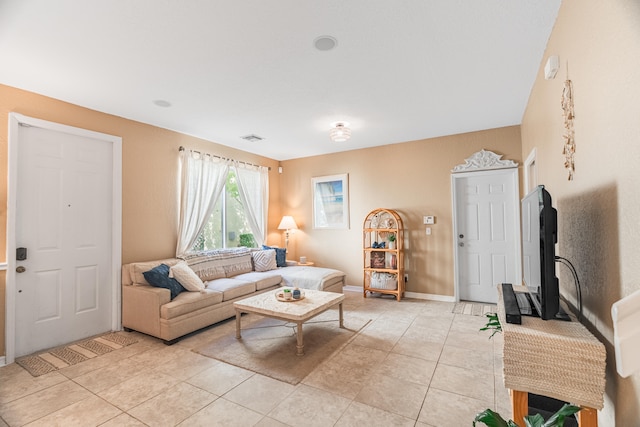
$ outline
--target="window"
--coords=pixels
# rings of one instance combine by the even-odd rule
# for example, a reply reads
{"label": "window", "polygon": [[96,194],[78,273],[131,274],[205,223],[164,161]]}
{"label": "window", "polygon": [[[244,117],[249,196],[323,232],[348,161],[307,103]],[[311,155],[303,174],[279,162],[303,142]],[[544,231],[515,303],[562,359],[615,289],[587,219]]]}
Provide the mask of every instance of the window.
{"label": "window", "polygon": [[217,203],[214,205],[214,209],[207,222],[203,231],[198,237],[191,251],[206,250],[241,246],[256,247],[256,242],[245,214],[245,210],[240,197],[240,193],[238,187],[237,177],[234,171],[229,171],[223,192],[224,196],[219,198]]}
{"label": "window", "polygon": [[181,175],[180,215],[176,256],[193,251],[243,246],[258,246],[265,242],[268,210],[269,190],[269,168],[236,161],[189,150],[181,149],[180,153]]}

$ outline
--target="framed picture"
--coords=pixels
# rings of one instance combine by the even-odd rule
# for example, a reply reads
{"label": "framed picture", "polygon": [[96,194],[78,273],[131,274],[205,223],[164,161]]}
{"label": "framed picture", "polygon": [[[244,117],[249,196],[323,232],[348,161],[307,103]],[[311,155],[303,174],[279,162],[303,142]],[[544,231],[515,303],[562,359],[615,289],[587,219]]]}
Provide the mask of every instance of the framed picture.
{"label": "framed picture", "polygon": [[348,195],[348,174],[335,175],[312,178],[313,216],[313,229],[342,229],[349,228]]}

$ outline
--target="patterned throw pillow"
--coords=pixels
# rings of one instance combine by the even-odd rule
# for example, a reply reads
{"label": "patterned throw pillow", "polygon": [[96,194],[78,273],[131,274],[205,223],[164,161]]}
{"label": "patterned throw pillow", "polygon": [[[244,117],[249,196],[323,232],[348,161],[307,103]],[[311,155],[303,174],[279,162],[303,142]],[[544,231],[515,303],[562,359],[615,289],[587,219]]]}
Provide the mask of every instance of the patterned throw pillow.
{"label": "patterned throw pillow", "polygon": [[277,269],[276,255],[276,251],[272,249],[267,250],[257,250],[252,253],[253,261],[253,266],[255,271],[260,272],[268,271]]}
{"label": "patterned throw pillow", "polygon": [[286,261],[286,249],[284,248],[272,247],[264,245],[262,245],[262,250],[267,250],[272,249],[276,251],[276,259],[277,267],[285,267],[287,266]]}
{"label": "patterned throw pillow", "polygon": [[204,292],[205,286],[203,282],[192,269],[188,266],[186,262],[182,261],[177,264],[171,267],[170,266],[169,277],[174,278],[188,291],[197,292]]}
{"label": "patterned throw pillow", "polygon": [[157,287],[169,289],[171,293],[171,300],[173,300],[177,295],[186,290],[176,279],[169,277],[169,266],[165,264],[161,264],[149,271],[143,273],[145,280],[151,285]]}

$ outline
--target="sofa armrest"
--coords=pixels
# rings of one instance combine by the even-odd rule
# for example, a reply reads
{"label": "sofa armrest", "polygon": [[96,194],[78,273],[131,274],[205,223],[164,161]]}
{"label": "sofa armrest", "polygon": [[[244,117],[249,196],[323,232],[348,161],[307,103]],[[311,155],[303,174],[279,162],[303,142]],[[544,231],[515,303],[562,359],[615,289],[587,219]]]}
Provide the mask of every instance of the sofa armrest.
{"label": "sofa armrest", "polygon": [[170,302],[170,290],[163,288],[158,288],[146,285],[137,285],[135,286],[123,286],[122,305],[122,321],[123,327],[128,328],[160,338],[160,307],[164,304]]}

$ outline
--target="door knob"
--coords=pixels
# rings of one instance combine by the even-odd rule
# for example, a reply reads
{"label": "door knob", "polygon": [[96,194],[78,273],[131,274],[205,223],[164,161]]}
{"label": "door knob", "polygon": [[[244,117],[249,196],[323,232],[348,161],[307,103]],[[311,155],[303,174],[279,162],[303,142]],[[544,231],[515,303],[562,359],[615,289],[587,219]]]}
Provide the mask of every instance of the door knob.
{"label": "door knob", "polygon": [[461,238],[464,238],[464,234],[460,234],[459,237],[459,238],[463,239]]}
{"label": "door knob", "polygon": [[26,268],[23,266],[19,266],[16,268],[16,272],[18,273],[22,273],[26,271]]}

